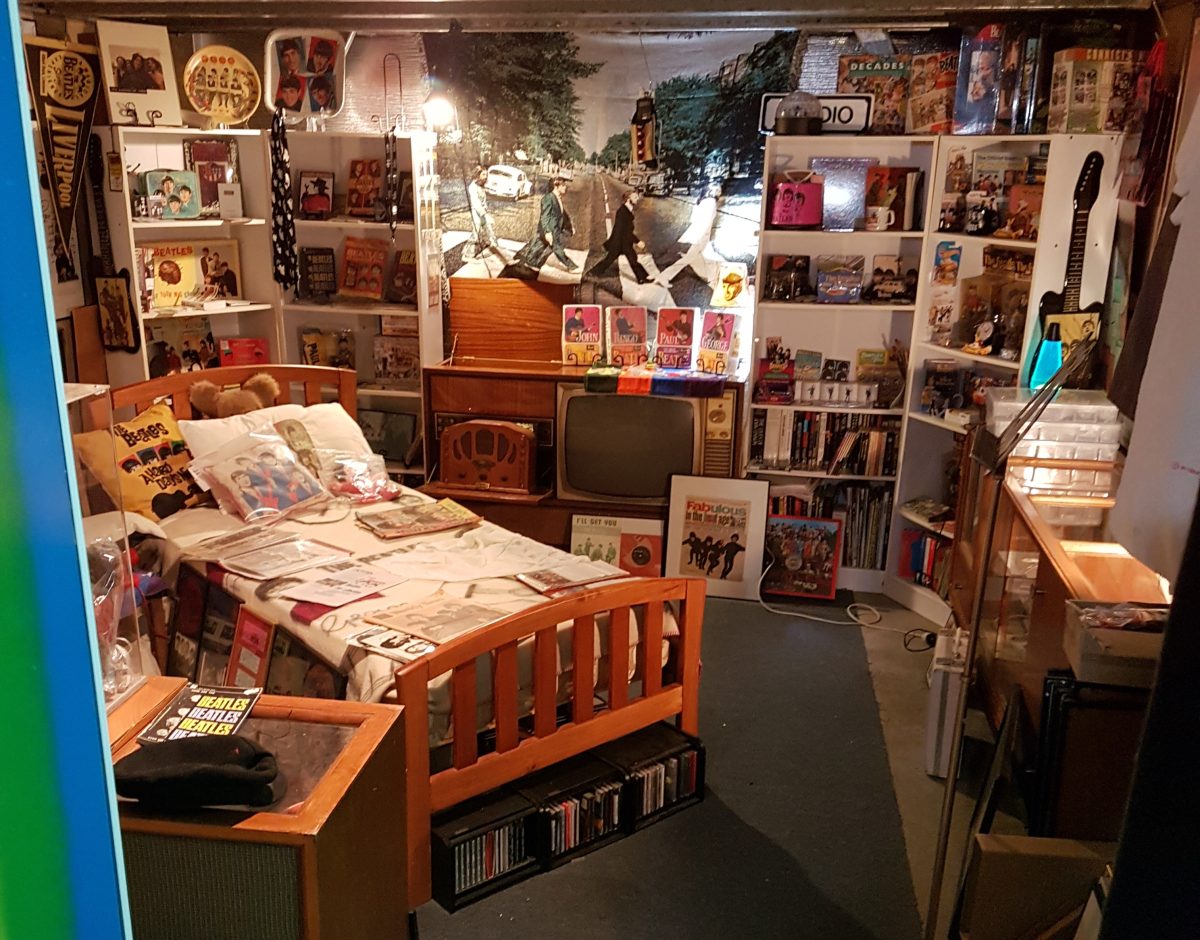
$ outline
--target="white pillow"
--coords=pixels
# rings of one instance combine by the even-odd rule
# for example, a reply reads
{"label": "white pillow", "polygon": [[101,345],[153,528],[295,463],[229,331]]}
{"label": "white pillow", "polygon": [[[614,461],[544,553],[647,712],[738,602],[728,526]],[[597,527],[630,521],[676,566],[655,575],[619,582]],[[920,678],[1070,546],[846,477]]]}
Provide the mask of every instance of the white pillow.
{"label": "white pillow", "polygon": [[332,402],[308,406],[299,417],[308,432],[315,448],[331,450],[358,455],[370,455],[373,451],[367,442],[360,426],[343,408],[340,403]]}
{"label": "white pillow", "polygon": [[346,412],[339,403],[331,402],[306,407],[295,404],[277,405],[245,414],[222,419],[180,420],[179,425],[193,459],[206,456],[229,442],[250,432],[286,419],[296,419],[303,423],[316,448],[363,455],[372,453],[360,427]]}
{"label": "white pillow", "polygon": [[288,403],[222,419],[179,420],[179,426],[193,459],[209,454],[231,441],[252,431],[288,418],[302,419],[306,409],[302,405]]}

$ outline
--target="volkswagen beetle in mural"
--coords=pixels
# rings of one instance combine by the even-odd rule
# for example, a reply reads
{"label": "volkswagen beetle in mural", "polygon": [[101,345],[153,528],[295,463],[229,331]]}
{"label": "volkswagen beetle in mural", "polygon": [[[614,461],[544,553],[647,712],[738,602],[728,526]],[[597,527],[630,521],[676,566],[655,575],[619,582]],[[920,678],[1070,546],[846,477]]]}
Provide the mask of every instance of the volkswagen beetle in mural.
{"label": "volkswagen beetle in mural", "polygon": [[501,164],[496,164],[488,168],[484,188],[487,193],[500,197],[509,198],[515,201],[530,196],[533,190],[533,185],[524,171],[512,166]]}

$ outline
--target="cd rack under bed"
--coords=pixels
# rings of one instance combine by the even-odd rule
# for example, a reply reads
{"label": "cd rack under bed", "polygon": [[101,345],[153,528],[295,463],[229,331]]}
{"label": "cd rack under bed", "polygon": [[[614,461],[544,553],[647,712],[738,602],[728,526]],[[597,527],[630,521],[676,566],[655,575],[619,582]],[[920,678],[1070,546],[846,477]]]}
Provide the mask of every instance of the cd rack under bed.
{"label": "cd rack under bed", "polygon": [[432,829],[432,894],[440,905],[452,912],[543,871],[551,870],[633,833],[704,799],[705,751],[699,739],[660,722],[453,807],[434,818]]}

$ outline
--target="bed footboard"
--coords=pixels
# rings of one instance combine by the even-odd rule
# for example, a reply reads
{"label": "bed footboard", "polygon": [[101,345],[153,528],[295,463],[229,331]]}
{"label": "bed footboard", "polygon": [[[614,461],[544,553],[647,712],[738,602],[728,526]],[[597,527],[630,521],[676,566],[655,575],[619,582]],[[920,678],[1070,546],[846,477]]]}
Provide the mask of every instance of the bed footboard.
{"label": "bed footboard", "polygon": [[[431,815],[436,812],[596,746],[673,716],[682,731],[697,734],[700,645],[706,584],[700,579],[645,579],[604,585],[545,603],[447,643],[422,660],[397,671],[397,695],[404,710],[407,792],[407,847],[410,903],[414,908],[431,897]],[[431,679],[450,673],[453,766],[431,776],[428,743],[428,685]],[[480,756],[477,750],[476,671],[482,656],[492,669],[495,751]],[[558,663],[558,625],[571,624],[572,676],[568,721],[559,725],[557,719]],[[531,729],[522,730],[519,717],[518,643],[533,637],[533,704]],[[608,614],[607,708],[597,711],[593,684],[596,622],[601,614]],[[672,674],[666,677],[660,668],[665,605],[678,604],[679,641]],[[629,634],[634,608],[643,608],[642,631],[637,647],[637,674],[643,681],[636,697],[629,681]]]}

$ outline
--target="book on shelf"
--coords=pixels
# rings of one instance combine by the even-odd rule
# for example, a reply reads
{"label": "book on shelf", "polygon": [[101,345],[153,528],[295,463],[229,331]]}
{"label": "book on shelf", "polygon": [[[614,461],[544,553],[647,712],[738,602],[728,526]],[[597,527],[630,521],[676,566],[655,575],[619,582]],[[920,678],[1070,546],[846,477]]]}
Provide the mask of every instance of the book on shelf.
{"label": "book on shelf", "polygon": [[906,129],[908,134],[947,134],[952,130],[954,102],[957,85],[957,75],[959,55],[958,51],[941,51],[912,56],[910,67],[908,107]]}
{"label": "book on shelf", "polygon": [[699,348],[696,359],[696,365],[700,372],[722,374],[728,371],[729,359],[736,322],[734,314],[711,310],[704,313],[701,329]]}
{"label": "book on shelf", "polygon": [[602,581],[626,576],[626,572],[620,568],[602,561],[573,556],[571,560],[545,568],[516,574],[515,579],[541,594],[550,595]]}
{"label": "book on shelf", "polygon": [[918,529],[906,528],[900,533],[901,542],[897,568],[898,577],[931,589],[944,598],[948,596],[948,578],[951,554],[950,543],[932,534]]}
{"label": "book on shelf", "polygon": [[155,744],[165,741],[202,736],[227,736],[235,734],[249,714],[263,691],[261,688],[243,688],[219,686],[209,686],[187,683],[137,738],[141,744]]}
{"label": "book on shelf", "polygon": [[270,359],[267,339],[252,337],[231,337],[218,340],[219,358],[221,366],[246,365],[254,365],[268,363]]}
{"label": "book on shelf", "polygon": [[307,300],[326,301],[337,292],[338,286],[335,251],[331,248],[303,246],[298,249],[299,275],[297,294],[299,298]]}
{"label": "book on shelf", "polygon": [[400,390],[417,391],[420,386],[421,369],[419,337],[410,335],[378,335],[373,338],[373,346],[375,373],[375,382],[382,387]]}
{"label": "book on shelf", "polygon": [[603,327],[603,311],[600,305],[564,305],[562,309],[562,326],[561,341],[562,361],[564,365],[583,366],[595,365],[604,359]]}
{"label": "book on shelf", "polygon": [[657,365],[668,368],[691,369],[693,362],[694,334],[699,312],[697,308],[677,308],[663,307],[658,310],[656,322],[655,361]]}
{"label": "book on shelf", "polygon": [[749,460],[767,469],[789,469],[847,475],[892,476],[896,474],[901,420],[898,416],[880,416],[864,410],[844,412],[764,409],[752,409]]}
{"label": "book on shelf", "polygon": [[816,481],[803,484],[772,485],[769,492],[769,514],[840,521],[842,539],[840,565],[849,568],[882,569],[885,562],[892,514],[893,494],[891,484],[854,481]]}
{"label": "book on shelf", "polygon": [[388,253],[388,243],[381,239],[370,239],[348,236],[344,239],[342,263],[338,293],[346,297],[378,302],[383,299],[384,275]]}
{"label": "book on shelf", "polygon": [[873,134],[896,135],[905,133],[908,104],[910,65],[910,55],[880,56],[868,54],[839,55],[837,89],[839,93],[871,95],[873,101],[869,132]]}
{"label": "book on shelf", "polygon": [[609,306],[605,311],[607,360],[612,364],[623,366],[636,366],[647,362],[647,311],[646,307],[630,306]]}
{"label": "book on shelf", "polygon": [[299,331],[301,359],[302,364],[328,366],[337,368],[354,369],[356,360],[354,331],[350,330],[325,330],[309,327],[302,327]]}
{"label": "book on shelf", "polygon": [[417,302],[417,259],[415,251],[408,249],[399,249],[394,254],[391,271],[384,298],[391,303],[415,306]]}
{"label": "book on shelf", "polygon": [[361,511],[356,513],[356,519],[360,525],[380,538],[392,539],[476,526],[482,518],[449,498],[433,502],[397,506],[380,511]]}

